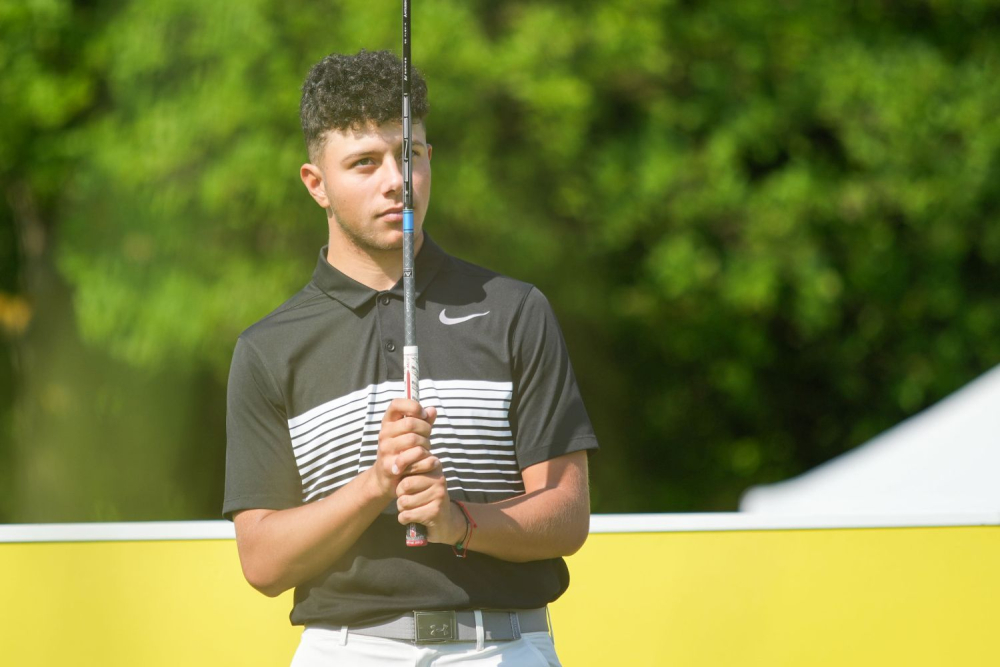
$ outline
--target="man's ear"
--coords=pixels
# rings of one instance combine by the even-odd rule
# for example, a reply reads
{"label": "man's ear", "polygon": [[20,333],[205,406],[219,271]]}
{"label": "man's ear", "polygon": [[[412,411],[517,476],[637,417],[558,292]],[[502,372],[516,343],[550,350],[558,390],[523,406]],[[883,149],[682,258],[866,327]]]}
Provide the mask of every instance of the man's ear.
{"label": "man's ear", "polygon": [[433,147],[429,142],[427,145],[427,155],[428,161],[430,161],[432,157]]}
{"label": "man's ear", "polygon": [[327,209],[330,205],[324,186],[324,177],[322,172],[318,166],[310,163],[304,163],[300,169],[300,178],[312,197],[321,208]]}

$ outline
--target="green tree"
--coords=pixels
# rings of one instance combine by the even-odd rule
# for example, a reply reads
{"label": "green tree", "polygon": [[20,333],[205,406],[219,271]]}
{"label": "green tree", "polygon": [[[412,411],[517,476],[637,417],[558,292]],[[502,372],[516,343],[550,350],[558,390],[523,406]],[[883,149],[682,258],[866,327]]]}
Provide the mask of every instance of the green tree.
{"label": "green tree", "polygon": [[[427,227],[450,251],[534,283],[550,296],[562,322],[603,450],[593,467],[597,511],[731,509],[746,485],[785,478],[846,450],[936,400],[1000,361],[1000,299],[992,287],[1000,270],[1000,87],[1000,4],[984,0],[845,3],[644,0],[598,3],[420,1],[414,8],[414,59],[430,83],[429,135],[435,147],[435,185]],[[165,377],[196,397],[221,395],[235,336],[306,282],[325,230],[322,215],[303,191],[296,174],[305,154],[297,123],[298,90],[309,66],[328,52],[398,47],[400,18],[396,4],[275,2],[205,3],[188,0],[34,3],[14,26],[21,45],[0,52],[41,68],[4,81],[22,127],[0,147],[54,226],[59,270],[71,288],[79,330],[88,344],[127,368]],[[181,448],[172,465],[217,471],[222,414],[192,407],[173,435],[150,446]],[[20,28],[50,14],[62,17],[50,41],[26,41]],[[62,105],[31,105],[29,92],[46,82]],[[187,481],[189,488],[222,481],[208,476]],[[215,516],[211,494],[202,494],[205,516]]]}

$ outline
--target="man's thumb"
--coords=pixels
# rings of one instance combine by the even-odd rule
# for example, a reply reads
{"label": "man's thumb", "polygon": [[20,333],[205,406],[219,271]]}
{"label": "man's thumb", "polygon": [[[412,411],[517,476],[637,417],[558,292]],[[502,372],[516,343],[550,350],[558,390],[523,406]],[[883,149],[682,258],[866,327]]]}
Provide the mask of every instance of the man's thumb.
{"label": "man's thumb", "polygon": [[433,425],[436,419],[438,413],[436,407],[425,407],[426,420],[429,424]]}

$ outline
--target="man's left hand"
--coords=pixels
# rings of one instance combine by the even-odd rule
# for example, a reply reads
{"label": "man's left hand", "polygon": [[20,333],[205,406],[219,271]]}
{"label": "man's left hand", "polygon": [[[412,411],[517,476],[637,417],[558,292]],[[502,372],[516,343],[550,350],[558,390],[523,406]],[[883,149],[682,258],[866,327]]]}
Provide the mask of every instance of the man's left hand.
{"label": "man's left hand", "polygon": [[466,523],[460,509],[450,500],[447,490],[447,482],[441,467],[437,466],[432,472],[423,474],[414,474],[404,477],[396,487],[398,519],[401,524],[418,523],[426,526],[428,542],[454,545],[465,537]]}

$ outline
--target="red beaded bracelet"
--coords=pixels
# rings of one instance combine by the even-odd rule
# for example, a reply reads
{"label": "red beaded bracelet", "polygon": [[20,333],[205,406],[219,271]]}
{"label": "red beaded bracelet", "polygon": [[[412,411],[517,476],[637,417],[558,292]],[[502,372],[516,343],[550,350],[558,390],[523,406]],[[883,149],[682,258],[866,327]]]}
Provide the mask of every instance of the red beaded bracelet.
{"label": "red beaded bracelet", "polygon": [[459,506],[466,520],[467,529],[463,540],[452,546],[453,551],[457,557],[465,558],[467,555],[473,532],[477,525],[463,502],[456,500],[452,501]]}

